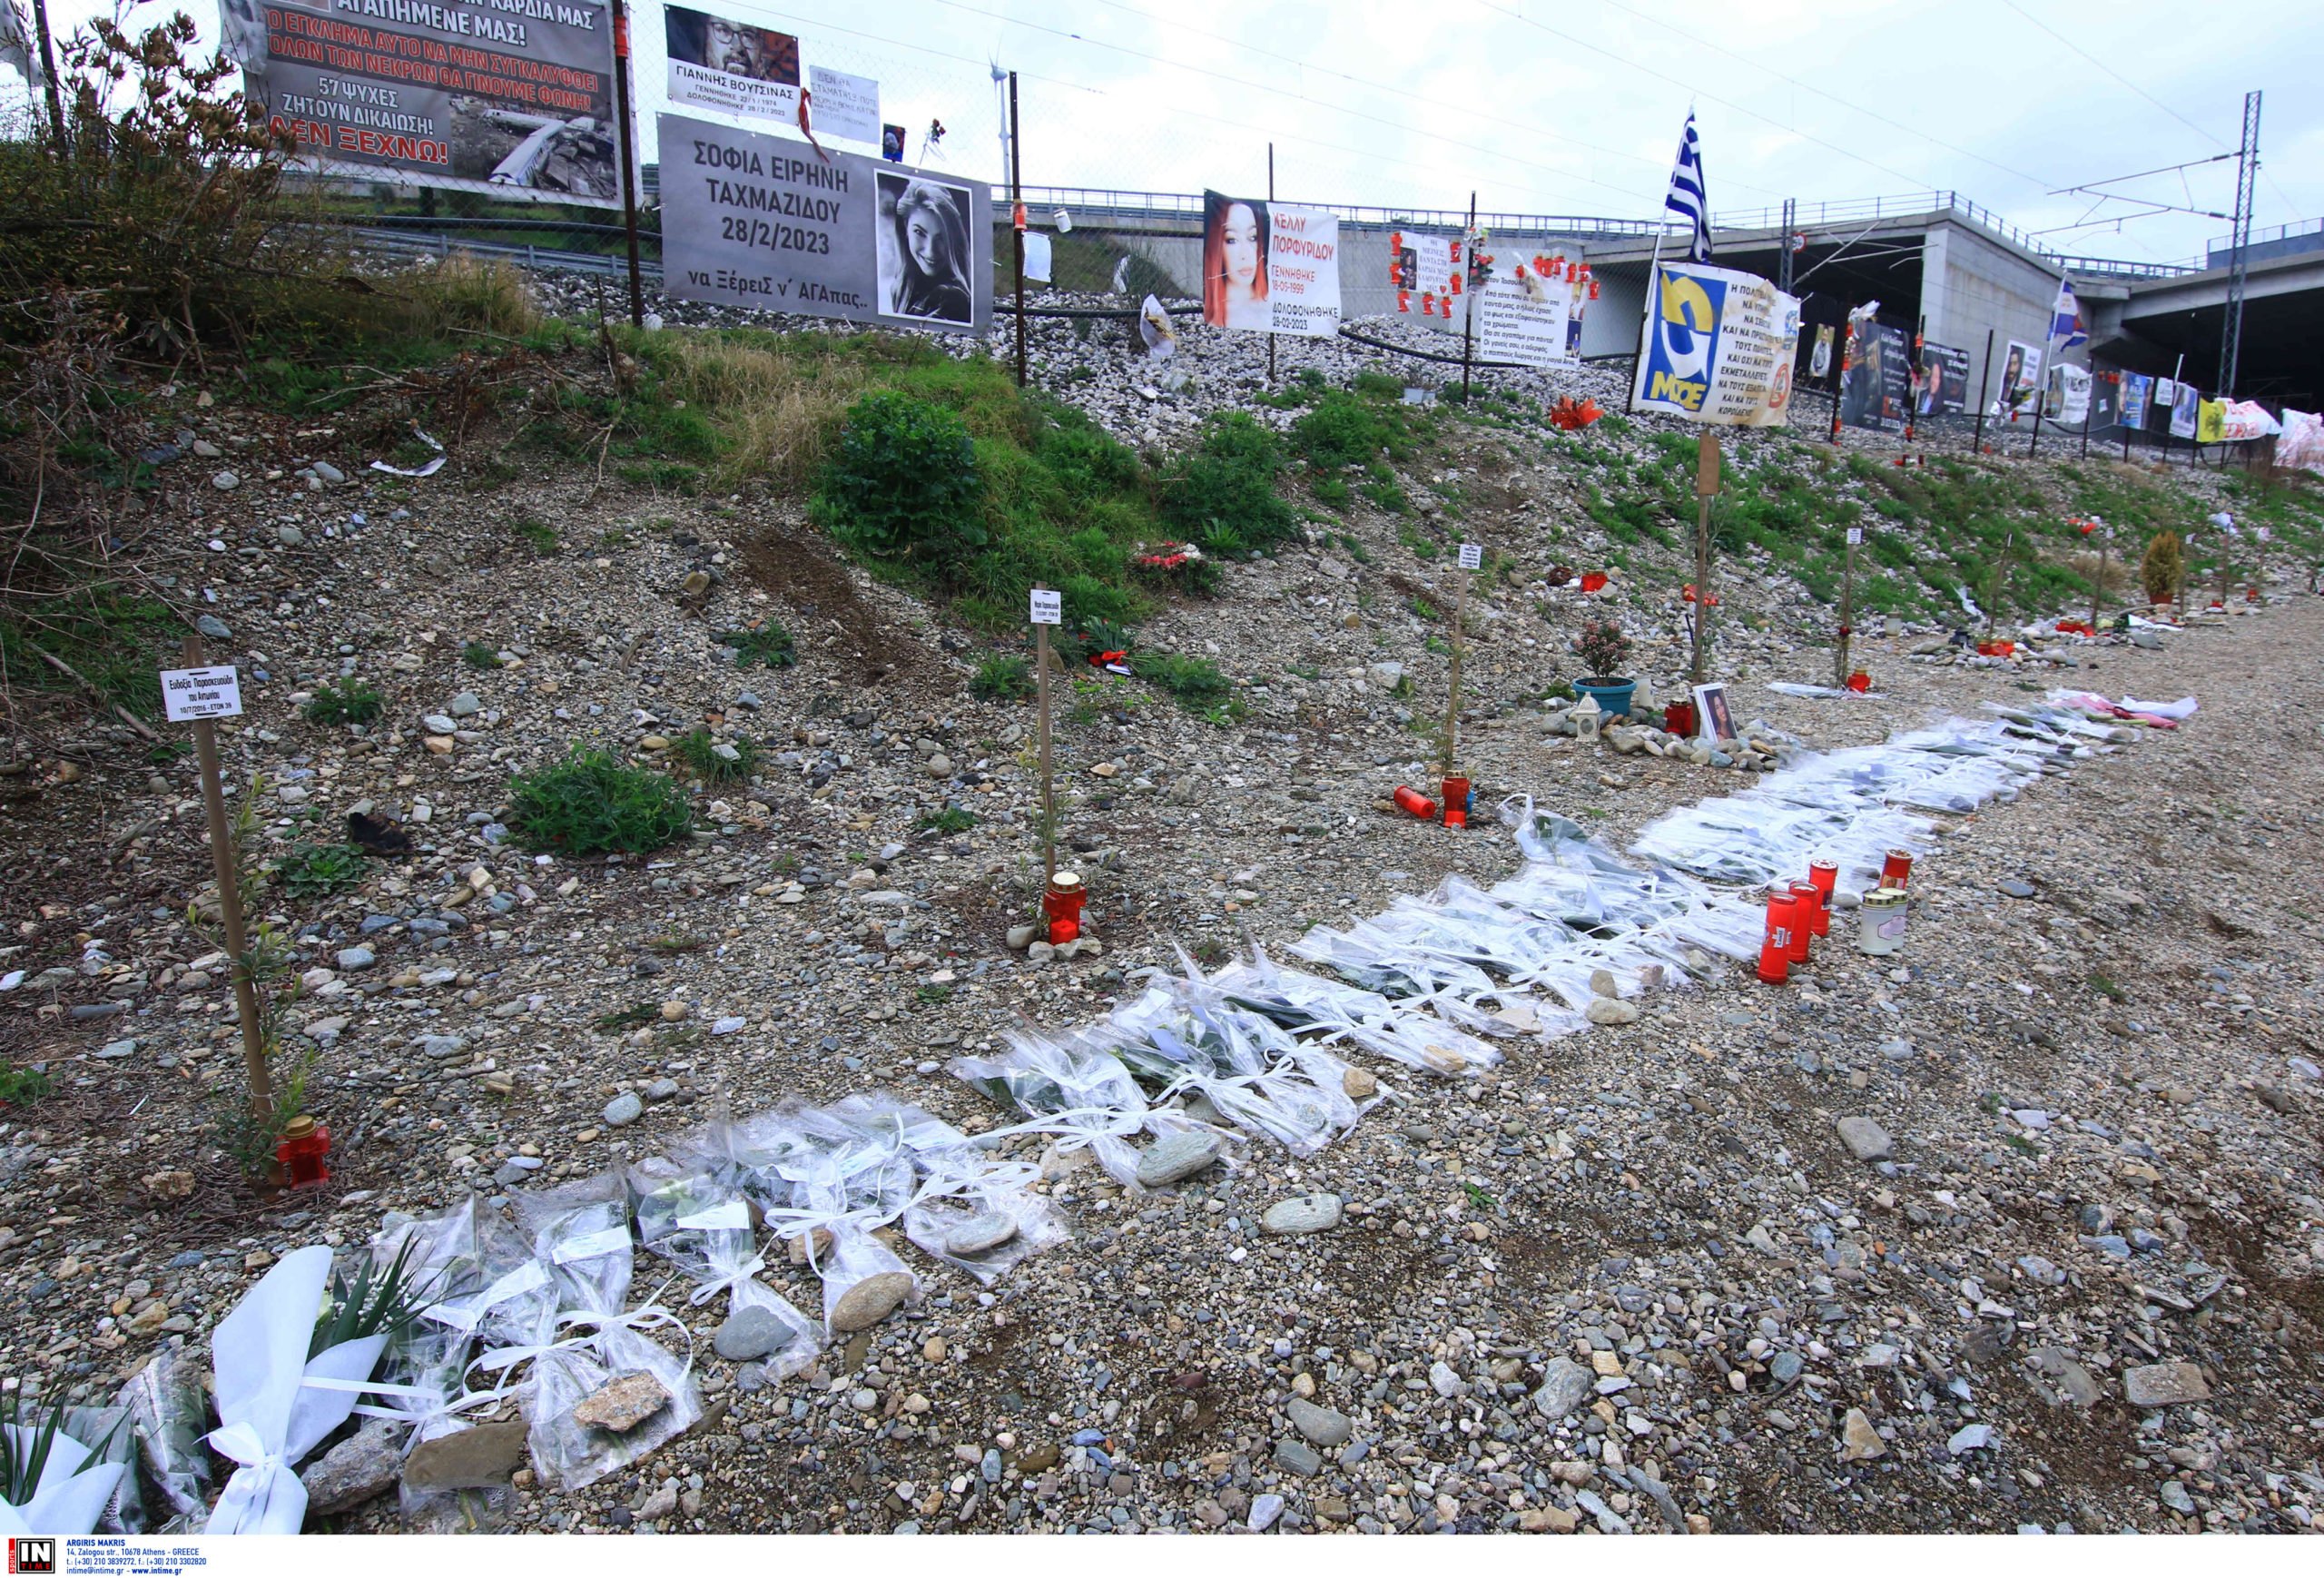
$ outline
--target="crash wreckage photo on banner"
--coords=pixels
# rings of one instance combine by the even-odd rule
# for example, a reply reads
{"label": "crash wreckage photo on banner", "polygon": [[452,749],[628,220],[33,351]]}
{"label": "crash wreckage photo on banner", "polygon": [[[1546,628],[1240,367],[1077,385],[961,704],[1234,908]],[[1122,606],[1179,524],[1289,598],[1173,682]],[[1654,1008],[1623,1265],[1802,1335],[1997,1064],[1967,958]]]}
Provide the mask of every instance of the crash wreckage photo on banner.
{"label": "crash wreckage photo on banner", "polygon": [[418,4],[408,0],[332,0],[327,4],[221,0],[225,55],[241,67],[247,94],[265,108],[272,130],[293,139],[309,167],[329,173],[392,179],[415,185],[619,208],[622,202],[615,88],[615,26],[606,0],[569,0],[524,5]]}

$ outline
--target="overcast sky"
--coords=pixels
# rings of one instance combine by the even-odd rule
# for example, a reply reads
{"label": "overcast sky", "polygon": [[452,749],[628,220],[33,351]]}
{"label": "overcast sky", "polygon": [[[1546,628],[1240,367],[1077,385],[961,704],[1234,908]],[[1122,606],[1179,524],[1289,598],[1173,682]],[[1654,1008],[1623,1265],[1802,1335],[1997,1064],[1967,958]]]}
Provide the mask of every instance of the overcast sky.
{"label": "overcast sky", "polygon": [[[2234,151],[2244,91],[2265,91],[2256,227],[2324,217],[2324,101],[2311,80],[2324,52],[2324,5],[2191,6],[2180,0],[1591,0],[1583,5],[1533,0],[785,0],[763,5],[697,0],[697,6],[798,34],[805,59],[880,79],[884,116],[922,133],[932,117],[949,129],[935,165],[988,178],[1000,174],[999,101],[988,64],[1019,71],[1028,185],[1264,192],[1269,140],[1283,198],[1405,208],[1462,208],[1472,188],[1486,212],[1646,217],[1657,211],[1689,104],[1696,108],[1714,215],[1935,190],[1957,190],[2060,252],[2165,261],[2190,258],[2229,228],[2223,220],[2176,212],[2133,218],[2151,204],[2049,192]],[[2126,196],[2223,212],[2233,207],[2231,160],[2110,187]],[[639,101],[648,123],[663,103],[659,6],[646,5],[636,31]],[[87,0],[50,0],[60,28],[98,9]],[[184,5],[214,37],[215,0]]]}

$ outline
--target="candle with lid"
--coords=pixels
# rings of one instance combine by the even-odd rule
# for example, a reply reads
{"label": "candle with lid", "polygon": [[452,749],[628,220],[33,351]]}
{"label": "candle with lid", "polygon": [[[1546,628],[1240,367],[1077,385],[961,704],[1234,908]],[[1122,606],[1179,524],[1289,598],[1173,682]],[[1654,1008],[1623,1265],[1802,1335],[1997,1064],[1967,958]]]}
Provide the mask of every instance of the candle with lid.
{"label": "candle with lid", "polygon": [[328,1129],[309,1114],[293,1117],[285,1127],[276,1148],[277,1159],[288,1186],[295,1188],[324,1182],[330,1177],[325,1159],[330,1144]]}
{"label": "candle with lid", "polygon": [[1048,939],[1054,946],[1074,941],[1079,936],[1086,891],[1077,873],[1059,870],[1053,876],[1043,898],[1043,911],[1048,922]]}
{"label": "candle with lid", "polygon": [[1796,914],[1796,901],[1787,889],[1779,892],[1771,892],[1768,897],[1762,948],[1758,965],[1758,979],[1768,984],[1787,983],[1792,929]]}

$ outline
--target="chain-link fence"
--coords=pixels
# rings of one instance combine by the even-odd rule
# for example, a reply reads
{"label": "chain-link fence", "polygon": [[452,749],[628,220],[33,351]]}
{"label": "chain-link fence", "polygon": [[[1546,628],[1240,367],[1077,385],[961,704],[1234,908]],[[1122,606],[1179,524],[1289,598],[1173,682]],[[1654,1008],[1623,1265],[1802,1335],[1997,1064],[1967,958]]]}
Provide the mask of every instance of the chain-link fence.
{"label": "chain-link fence", "polygon": [[[1131,318],[1147,295],[1184,316],[1201,298],[1203,186],[1332,212],[1340,221],[1344,336],[1421,362],[1483,362],[1463,353],[1458,320],[1404,314],[1444,339],[1400,335],[1393,346],[1369,337],[1364,320],[1397,314],[1392,251],[1405,233],[1462,236],[1473,228],[1468,208],[1363,206],[1329,201],[1352,151],[1319,131],[1273,143],[1253,125],[1185,104],[1127,103],[1057,75],[1010,74],[993,63],[930,42],[885,37],[850,24],[734,0],[704,0],[705,13],[655,4],[632,10],[628,85],[637,160],[636,251],[645,291],[658,289],[662,261],[662,119],[671,113],[745,131],[796,130],[713,108],[674,79],[671,60],[697,51],[684,29],[697,23],[763,31],[785,42],[793,78],[875,84],[880,140],[851,136],[811,118],[811,134],[837,151],[890,157],[991,182],[995,326],[1004,335],[1019,307],[1012,262],[1010,173],[1020,173],[1027,221],[1047,241],[1048,279],[1025,281],[1026,317]],[[1795,375],[1794,435],[1902,455],[2097,455],[2173,464],[2244,459],[2254,445],[2200,447],[2169,433],[2167,410],[2126,429],[2112,370],[2098,366],[2086,422],[2004,409],[1991,346],[1953,351],[1943,397],[1923,399],[1919,379],[1866,401],[1843,304],[1811,296]],[[628,272],[628,238],[620,208],[340,174],[313,177],[330,217],[371,254],[418,259],[465,251],[531,268],[617,278]],[[1651,221],[1502,212],[1485,193],[1472,222],[1499,246],[1586,262],[1600,251],[1626,251],[1620,294],[1584,317],[1583,358],[1620,369],[1633,361],[1645,264],[1635,253],[1660,228]],[[1365,172],[1442,193],[1433,144],[1466,145],[1441,126]],[[1512,146],[1479,146],[1519,182],[1546,166]],[[1965,219],[2015,240],[1994,216],[1971,211]],[[1647,179],[1604,187],[1610,197],[1655,187]],[[1944,199],[1956,215],[1963,205],[1953,194],[1921,194],[1902,206]],[[1836,331],[1818,371],[1816,330]],[[1912,325],[1890,320],[1887,332],[1911,340]],[[1229,81],[1231,72],[1181,66]]]}

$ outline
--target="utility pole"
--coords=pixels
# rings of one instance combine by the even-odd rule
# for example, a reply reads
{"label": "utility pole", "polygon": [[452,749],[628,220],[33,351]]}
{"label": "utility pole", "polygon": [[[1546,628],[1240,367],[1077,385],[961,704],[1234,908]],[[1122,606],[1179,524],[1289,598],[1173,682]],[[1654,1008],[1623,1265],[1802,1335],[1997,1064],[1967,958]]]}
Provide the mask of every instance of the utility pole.
{"label": "utility pole", "polygon": [[1794,269],[1792,243],[1795,232],[1797,199],[1786,198],[1782,212],[1782,231],[1778,241],[1777,281],[1778,289],[1787,295],[1791,294]]}
{"label": "utility pole", "polygon": [[1020,390],[1027,383],[1026,318],[1024,301],[1026,211],[1021,190],[1021,133],[1018,110],[1017,73],[1012,70],[1008,74],[1009,170],[1012,225],[1012,259],[1016,324],[1015,330],[1016,382]]}
{"label": "utility pole", "polygon": [[2255,183],[2259,166],[2259,131],[2262,93],[2256,89],[2245,94],[2238,171],[2237,198],[2234,212],[2230,278],[2223,321],[2219,398],[2233,399],[2239,370],[2240,345],[2248,279],[2249,251]]}
{"label": "utility pole", "polygon": [[641,329],[645,325],[637,208],[628,14],[624,0],[613,0],[612,19],[614,24],[616,104],[630,310],[632,327]]}

